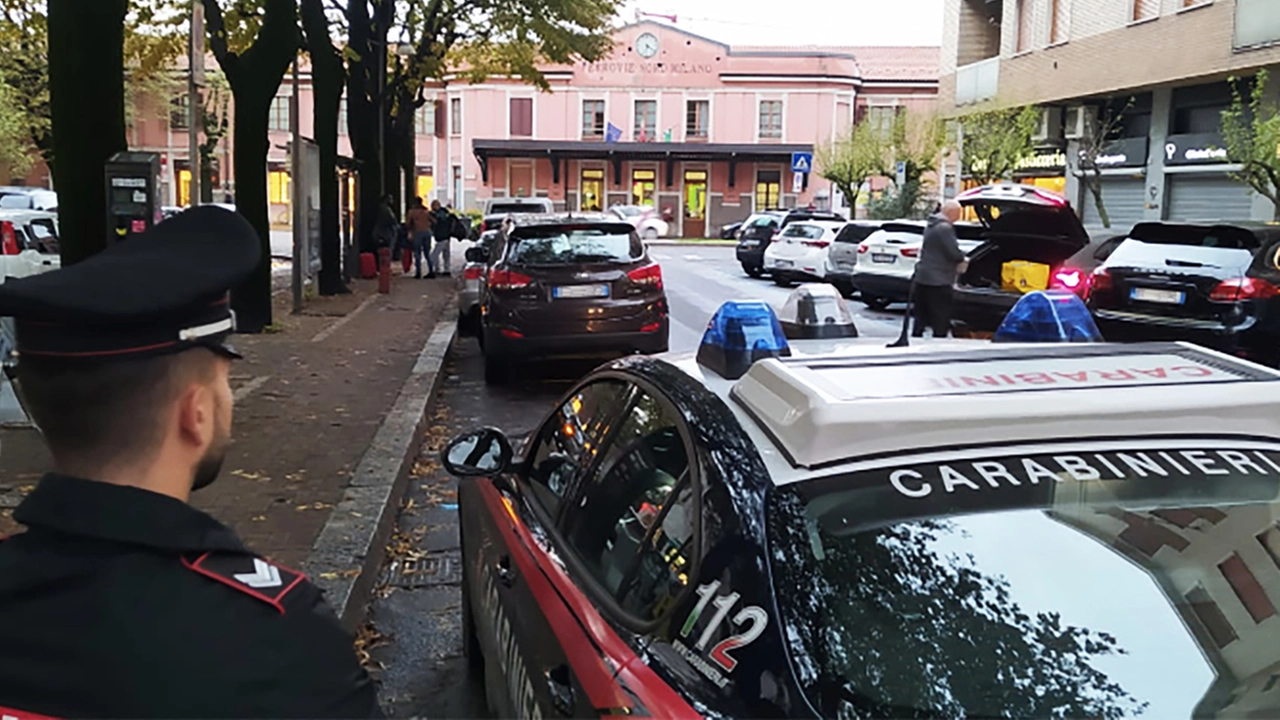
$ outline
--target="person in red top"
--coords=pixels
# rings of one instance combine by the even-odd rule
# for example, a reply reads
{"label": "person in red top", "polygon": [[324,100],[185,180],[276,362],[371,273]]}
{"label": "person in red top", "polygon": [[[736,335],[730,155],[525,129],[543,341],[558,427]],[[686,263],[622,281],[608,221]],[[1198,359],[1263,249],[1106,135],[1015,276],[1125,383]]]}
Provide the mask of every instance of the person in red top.
{"label": "person in red top", "polygon": [[434,274],[435,270],[431,260],[430,245],[432,236],[433,216],[425,207],[421,198],[413,197],[411,201],[411,206],[406,217],[415,263],[415,278],[422,278],[422,262],[425,255],[428,263],[428,274]]}

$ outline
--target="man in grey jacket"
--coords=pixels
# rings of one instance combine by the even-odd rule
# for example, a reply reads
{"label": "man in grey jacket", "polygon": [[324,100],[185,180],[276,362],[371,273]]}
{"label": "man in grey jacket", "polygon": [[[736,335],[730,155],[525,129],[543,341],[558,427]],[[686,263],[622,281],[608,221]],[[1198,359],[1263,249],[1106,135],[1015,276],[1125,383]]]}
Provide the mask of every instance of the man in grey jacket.
{"label": "man in grey jacket", "polygon": [[926,326],[932,329],[934,337],[945,337],[950,333],[952,308],[952,287],[958,274],[962,273],[966,264],[965,253],[960,249],[953,224],[961,217],[962,208],[955,200],[948,200],[942,205],[940,213],[930,217],[924,234],[920,257],[914,272],[914,294],[915,322],[912,336],[918,338],[923,337]]}

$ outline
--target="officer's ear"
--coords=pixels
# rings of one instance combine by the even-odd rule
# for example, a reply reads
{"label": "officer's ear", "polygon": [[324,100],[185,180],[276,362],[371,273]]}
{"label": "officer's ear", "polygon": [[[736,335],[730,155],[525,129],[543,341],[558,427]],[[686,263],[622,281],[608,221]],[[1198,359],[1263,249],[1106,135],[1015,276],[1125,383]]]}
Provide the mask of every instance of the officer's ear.
{"label": "officer's ear", "polygon": [[217,433],[218,417],[224,403],[220,395],[220,385],[225,384],[225,361],[208,351],[200,350],[185,354],[173,369],[172,386],[176,391],[176,412],[179,432],[185,442],[201,447],[207,446],[213,442]]}

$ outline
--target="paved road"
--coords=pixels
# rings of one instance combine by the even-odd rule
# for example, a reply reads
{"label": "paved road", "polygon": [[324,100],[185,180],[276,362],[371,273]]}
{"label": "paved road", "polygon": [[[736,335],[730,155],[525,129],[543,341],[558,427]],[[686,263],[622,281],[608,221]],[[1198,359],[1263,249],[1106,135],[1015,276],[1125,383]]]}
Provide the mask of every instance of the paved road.
{"label": "paved road", "polygon": [[[385,580],[384,596],[374,601],[372,619],[385,644],[372,653],[384,668],[380,673],[383,703],[397,717],[484,717],[481,684],[461,658],[455,482],[440,470],[432,457],[445,439],[462,430],[480,425],[500,426],[515,438],[535,429],[572,382],[591,369],[591,365],[556,364],[538,368],[519,386],[493,389],[483,383],[481,355],[474,340],[459,341],[448,363],[435,423],[428,431],[427,446],[409,490],[412,506],[400,516],[399,533],[416,550],[395,569],[411,568],[409,572],[391,573]],[[695,350],[711,315],[726,300],[761,299],[780,310],[790,291],[766,281],[747,278],[734,260],[732,247],[654,247],[650,254],[662,264],[672,315],[671,347],[674,352]],[[901,312],[871,312],[856,301],[850,303],[861,335],[894,337],[900,328]]]}

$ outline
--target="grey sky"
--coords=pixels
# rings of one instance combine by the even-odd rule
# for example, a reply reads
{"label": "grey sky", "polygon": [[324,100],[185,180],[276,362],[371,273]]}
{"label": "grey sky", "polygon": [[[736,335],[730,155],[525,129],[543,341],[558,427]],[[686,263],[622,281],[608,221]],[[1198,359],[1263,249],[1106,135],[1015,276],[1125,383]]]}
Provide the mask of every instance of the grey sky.
{"label": "grey sky", "polygon": [[942,0],[797,0],[784,4],[763,0],[629,0],[622,13],[624,21],[632,21],[636,8],[646,12],[678,15],[677,27],[731,44],[830,45],[940,45],[942,26]]}

